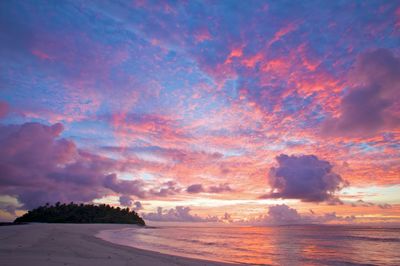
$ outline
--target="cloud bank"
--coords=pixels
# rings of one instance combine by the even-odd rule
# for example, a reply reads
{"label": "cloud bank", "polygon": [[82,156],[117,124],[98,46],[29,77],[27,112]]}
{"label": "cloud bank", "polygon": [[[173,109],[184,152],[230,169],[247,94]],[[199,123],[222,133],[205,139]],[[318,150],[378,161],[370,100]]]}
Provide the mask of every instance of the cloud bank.
{"label": "cloud bank", "polygon": [[143,218],[147,220],[155,221],[174,222],[217,222],[219,221],[218,217],[214,216],[210,216],[205,218],[199,216],[195,214],[194,215],[190,213],[191,209],[190,207],[176,206],[178,207],[172,208],[174,209],[163,210],[163,208],[162,207],[158,207],[157,212],[147,213],[148,214],[143,214]]}
{"label": "cloud bank", "polygon": [[66,202],[74,201],[83,202],[89,202],[93,200],[113,193],[134,195],[138,197],[143,197],[147,194],[143,189],[143,182],[139,180],[120,180],[112,172],[125,168],[122,164],[113,160],[91,154],[77,148],[73,141],[59,137],[64,127],[58,123],[50,126],[37,123],[26,123],[21,125],[0,125],[0,171],[1,175],[0,182],[0,194],[14,196],[23,204],[22,209],[30,209],[47,202],[52,203],[57,201]]}
{"label": "cloud bank", "polygon": [[225,212],[223,216],[219,217],[215,216],[201,217],[195,214],[191,214],[191,207],[186,207],[178,206],[174,208],[165,210],[159,206],[156,212],[144,213],[143,218],[150,221],[173,222],[216,222],[243,225],[253,225],[257,226],[270,225],[284,225],[307,224],[341,223],[348,223],[355,220],[355,216],[344,216],[346,217],[337,216],[335,212],[326,213],[321,215],[315,214],[311,209],[309,214],[300,214],[297,210],[286,205],[282,204],[283,205],[274,205],[269,207],[267,215],[260,215],[259,217],[249,220],[234,220],[230,214]]}
{"label": "cloud bank", "polygon": [[297,210],[286,205],[282,204],[283,205],[274,205],[269,207],[267,215],[261,216],[246,223],[256,225],[282,225],[305,224],[322,224],[332,222],[332,223],[345,222],[350,222],[354,221],[355,217],[351,216],[341,217],[337,216],[335,212],[327,213],[321,215],[317,215],[312,211],[310,211],[310,214],[300,214]]}

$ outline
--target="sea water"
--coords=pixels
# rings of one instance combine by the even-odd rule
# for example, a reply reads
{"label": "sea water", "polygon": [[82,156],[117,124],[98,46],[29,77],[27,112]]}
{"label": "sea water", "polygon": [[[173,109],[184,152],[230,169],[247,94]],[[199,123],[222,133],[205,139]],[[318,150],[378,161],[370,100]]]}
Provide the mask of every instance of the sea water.
{"label": "sea water", "polygon": [[118,244],[180,256],[226,262],[256,265],[400,265],[400,229],[392,228],[359,227],[349,226],[326,226],[308,225],[304,226],[247,227],[171,227],[165,226],[157,227],[130,228],[118,230],[109,230],[101,231],[97,236],[103,239]]}

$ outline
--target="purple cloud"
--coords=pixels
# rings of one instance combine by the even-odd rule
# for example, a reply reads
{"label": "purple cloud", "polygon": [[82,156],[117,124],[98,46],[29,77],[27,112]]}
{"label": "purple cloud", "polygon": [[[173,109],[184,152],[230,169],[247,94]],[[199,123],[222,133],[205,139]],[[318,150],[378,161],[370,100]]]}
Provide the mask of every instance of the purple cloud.
{"label": "purple cloud", "polygon": [[291,208],[284,204],[280,205],[277,205],[269,207],[268,213],[268,217],[271,221],[272,222],[278,224],[286,224],[301,223],[302,218],[296,209]]}
{"label": "purple cloud", "polygon": [[208,188],[208,192],[211,193],[216,193],[231,192],[232,190],[232,189],[228,183],[223,183],[225,184],[220,184],[216,186],[211,186]]}
{"label": "purple cloud", "polygon": [[154,189],[150,190],[150,192],[152,195],[164,197],[177,194],[178,193],[182,190],[181,187],[179,187],[177,183],[173,181],[166,181],[168,182],[164,182],[159,189]]}
{"label": "purple cloud", "polygon": [[318,202],[327,201],[329,202],[338,200],[334,194],[347,184],[340,176],[332,171],[332,165],[327,161],[321,160],[313,155],[289,156],[283,154],[275,158],[280,166],[276,167],[272,167],[269,173],[268,180],[271,187],[271,192],[268,194],[261,197],[264,198],[275,198],[298,199],[305,202]]}
{"label": "purple cloud", "polygon": [[186,191],[189,193],[195,194],[196,193],[204,192],[204,188],[203,188],[202,184],[192,184],[194,185],[189,185],[191,186],[187,187]]}
{"label": "purple cloud", "polygon": [[379,204],[378,207],[382,209],[388,209],[392,208],[392,205],[391,205],[387,203],[382,203],[384,204]]}
{"label": "purple cloud", "polygon": [[122,195],[119,197],[119,201],[122,206],[130,207],[132,204],[133,203],[131,197],[128,195]]}
{"label": "purple cloud", "polygon": [[297,224],[318,224],[330,222],[352,222],[355,218],[354,216],[350,216],[342,217],[338,216],[333,212],[320,215],[315,214],[311,209],[309,214],[300,214],[297,210],[286,205],[282,204],[283,205],[274,205],[269,207],[268,211],[268,215],[261,216],[249,222],[250,224],[259,225],[274,225]]}
{"label": "purple cloud", "polygon": [[354,71],[352,73],[352,79],[359,85],[350,90],[343,98],[340,106],[340,116],[336,118],[331,118],[323,125],[323,131],[327,134],[354,136],[360,136],[370,135],[382,131],[387,131],[395,128],[400,125],[399,107],[397,107],[400,101],[400,58],[395,57],[389,50],[383,49],[379,49],[374,51],[363,54],[358,58]]}
{"label": "purple cloud", "polygon": [[145,197],[145,191],[141,188],[145,185],[144,184],[141,180],[119,180],[116,175],[117,174],[110,174],[105,177],[104,182],[104,187],[108,188],[114,191],[114,192],[132,195],[135,195],[139,197]]}
{"label": "purple cloud", "polygon": [[131,207],[136,211],[142,210],[143,208],[143,207],[140,201],[133,201],[131,196],[127,195],[121,195],[119,198],[119,202],[121,206],[127,207]]}
{"label": "purple cloud", "polygon": [[132,204],[134,204],[134,208],[136,211],[144,209],[143,208],[143,206],[140,201],[137,201]]}
{"label": "purple cloud", "polygon": [[120,162],[94,155],[78,149],[73,141],[59,137],[64,127],[60,123],[49,126],[38,123],[26,123],[22,125],[0,125],[0,171],[1,175],[0,184],[0,194],[16,197],[24,209],[29,209],[48,202],[53,203],[57,201],[68,202],[72,201],[83,202],[89,202],[93,200],[113,193],[135,195],[142,198],[146,193],[142,190],[143,184],[140,180],[119,180],[115,174],[109,174],[123,168]]}
{"label": "purple cloud", "polygon": [[202,192],[215,193],[220,193],[233,191],[228,183],[223,183],[225,184],[221,184],[214,186],[209,186],[208,188],[204,188],[202,184],[194,184],[187,187],[186,191],[189,193],[193,194]]}
{"label": "purple cloud", "polygon": [[178,206],[173,209],[170,209],[165,211],[160,207],[157,208],[157,212],[143,214],[143,218],[148,220],[155,221],[178,222],[217,222],[220,220],[215,216],[211,216],[204,218],[201,217],[197,215],[193,215],[190,213],[191,209],[190,207],[189,207]]}

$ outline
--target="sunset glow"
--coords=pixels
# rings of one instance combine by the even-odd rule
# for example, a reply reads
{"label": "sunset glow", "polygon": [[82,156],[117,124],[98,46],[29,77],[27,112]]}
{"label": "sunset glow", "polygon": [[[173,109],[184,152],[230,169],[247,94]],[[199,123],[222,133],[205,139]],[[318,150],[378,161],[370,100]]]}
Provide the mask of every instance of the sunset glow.
{"label": "sunset glow", "polygon": [[69,1],[0,1],[0,220],[8,221],[30,209],[46,203],[65,202],[105,203],[135,209],[146,221],[201,222],[233,224],[317,223],[399,224],[400,217],[400,1]]}

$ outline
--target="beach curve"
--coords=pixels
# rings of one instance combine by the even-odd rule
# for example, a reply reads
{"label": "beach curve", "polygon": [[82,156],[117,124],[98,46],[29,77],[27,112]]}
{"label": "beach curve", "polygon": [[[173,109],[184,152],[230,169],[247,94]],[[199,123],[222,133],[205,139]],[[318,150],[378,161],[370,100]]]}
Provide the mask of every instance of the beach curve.
{"label": "beach curve", "polygon": [[232,264],[180,257],[131,247],[123,246],[100,239],[95,236],[101,230],[121,229],[129,227],[134,227],[136,225],[116,224],[25,224],[27,225],[7,226],[0,227],[0,264],[4,266],[25,265],[101,265],[141,265],[146,266],[155,265],[159,266],[168,265],[208,266],[227,265],[237,265]]}

